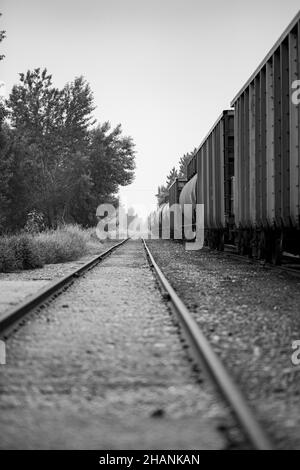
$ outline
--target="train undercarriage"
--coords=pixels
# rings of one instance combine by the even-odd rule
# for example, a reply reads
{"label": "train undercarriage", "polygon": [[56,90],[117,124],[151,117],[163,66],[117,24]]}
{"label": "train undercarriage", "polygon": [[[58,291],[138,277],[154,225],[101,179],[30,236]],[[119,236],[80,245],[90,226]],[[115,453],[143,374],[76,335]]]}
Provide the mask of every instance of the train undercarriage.
{"label": "train undercarriage", "polygon": [[275,225],[272,226],[242,227],[236,230],[235,243],[240,254],[245,255],[270,262],[276,265],[281,265],[284,252],[285,253],[289,253],[295,256],[300,256],[300,227],[290,227]]}
{"label": "train undercarriage", "polygon": [[282,264],[284,254],[293,255],[298,263],[300,263],[300,227],[290,226],[290,227],[275,225],[272,226],[242,227],[227,226],[226,228],[210,229],[205,229],[205,246],[218,251],[224,251],[225,245],[235,246],[238,254],[260,260],[264,260],[273,264],[278,265]]}

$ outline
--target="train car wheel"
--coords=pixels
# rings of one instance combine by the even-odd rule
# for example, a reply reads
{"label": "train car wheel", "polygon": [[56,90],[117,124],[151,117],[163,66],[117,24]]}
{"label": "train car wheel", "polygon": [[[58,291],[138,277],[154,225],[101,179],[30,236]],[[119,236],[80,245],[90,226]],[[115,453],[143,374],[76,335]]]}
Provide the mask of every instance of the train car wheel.
{"label": "train car wheel", "polygon": [[266,239],[264,231],[262,230],[258,244],[257,253],[257,258],[260,260],[264,259],[266,255]]}
{"label": "train car wheel", "polygon": [[282,247],[282,240],[280,239],[276,239],[273,247],[272,254],[272,263],[275,265],[281,265],[282,263],[282,256],[283,252]]}
{"label": "train car wheel", "polygon": [[220,251],[224,251],[224,233],[222,233],[219,237],[218,246],[218,250]]}

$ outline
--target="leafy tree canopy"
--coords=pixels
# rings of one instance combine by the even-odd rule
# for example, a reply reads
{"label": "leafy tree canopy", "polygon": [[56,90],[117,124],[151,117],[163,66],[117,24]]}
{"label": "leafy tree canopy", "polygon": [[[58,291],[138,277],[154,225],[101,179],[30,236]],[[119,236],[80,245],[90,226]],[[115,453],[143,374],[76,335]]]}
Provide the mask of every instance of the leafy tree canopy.
{"label": "leafy tree canopy", "polygon": [[[35,210],[42,213],[49,227],[55,227],[58,223],[72,221],[86,225],[95,223],[96,208],[102,202],[116,202],[119,187],[130,184],[134,178],[135,160],[134,144],[131,137],[123,136],[121,125],[112,130],[108,122],[95,126],[96,122],[93,117],[94,105],[93,95],[89,85],[83,77],[78,77],[60,89],[53,85],[52,76],[44,69],[37,68],[32,71],[20,74],[20,82],[14,86],[3,110],[0,138],[0,164],[5,180],[0,188],[0,198],[7,203],[0,210],[0,227],[13,230],[25,226],[27,214]],[[7,112],[10,125],[5,129],[3,123]]]}

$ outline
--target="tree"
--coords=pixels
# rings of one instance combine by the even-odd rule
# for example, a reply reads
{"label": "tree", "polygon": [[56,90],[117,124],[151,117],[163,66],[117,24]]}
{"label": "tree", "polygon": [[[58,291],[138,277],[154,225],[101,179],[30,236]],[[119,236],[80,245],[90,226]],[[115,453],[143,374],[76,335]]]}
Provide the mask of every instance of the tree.
{"label": "tree", "polygon": [[131,138],[122,135],[122,130],[120,125],[111,131],[109,122],[94,127],[95,121],[92,115],[94,110],[93,95],[89,85],[82,76],[77,78],[60,90],[52,85],[52,77],[47,71],[38,68],[25,74],[20,74],[20,83],[14,86],[7,102],[10,121],[5,145],[0,144],[3,148],[0,164],[6,169],[5,183],[0,191],[0,196],[7,201],[6,211],[12,230],[24,226],[27,214],[33,211],[43,214],[49,227],[55,227],[61,222],[75,222],[84,225],[90,225],[96,222],[96,208],[102,202],[117,203],[119,186],[127,185],[133,180],[135,164],[134,144]]}
{"label": "tree", "polygon": [[11,176],[11,163],[8,150],[9,144],[9,137],[8,135],[9,131],[8,127],[4,125],[5,109],[0,100],[0,232],[4,231],[7,221],[7,217],[9,210],[9,183]]}
{"label": "tree", "polygon": [[170,187],[174,181],[178,176],[178,173],[175,167],[173,167],[166,179],[166,184],[158,187],[158,191],[156,195],[156,197],[158,201],[158,207],[162,204],[167,203],[169,200],[169,191],[168,191]]}
{"label": "tree", "polygon": [[14,131],[8,128],[5,129],[6,135],[6,143],[1,152],[1,165],[2,183],[5,177],[5,184],[1,184],[0,192],[2,201],[1,206],[2,219],[3,223],[2,230],[9,231],[11,228],[18,229],[22,228],[26,222],[26,215],[32,206],[32,191],[35,174],[29,149],[25,153],[22,139],[17,137]]}
{"label": "tree", "polygon": [[62,117],[62,127],[64,131],[64,141],[72,148],[78,149],[81,145],[86,143],[89,137],[88,132],[95,123],[97,121],[91,116],[95,108],[93,103],[94,99],[90,86],[82,76],[77,78],[72,82],[67,84],[63,89],[61,93],[62,108],[63,112]]}
{"label": "tree", "polygon": [[158,206],[162,205],[163,204],[168,202],[169,198],[169,194],[168,189],[166,186],[162,185],[158,187],[158,193],[157,191],[156,197],[158,202]]}
{"label": "tree", "polygon": [[[2,97],[0,95],[0,233],[5,226],[6,222],[6,215],[8,208],[8,200],[7,195],[8,187],[8,183],[10,175],[9,163],[7,162],[5,157],[7,150],[8,142],[7,133],[7,129],[5,126],[5,118],[7,113],[4,105]],[[0,30],[0,44],[5,37],[5,31]],[[0,62],[4,57],[4,55],[0,54]],[[0,13],[0,17],[3,15]]]}
{"label": "tree", "polygon": [[121,124],[112,130],[109,122],[106,122],[90,132],[90,173],[93,184],[93,196],[97,205],[104,203],[115,203],[117,198],[113,197],[118,191],[119,186],[125,186],[131,183],[134,177],[135,159],[134,144],[131,137],[122,136]]}
{"label": "tree", "polygon": [[174,181],[178,176],[178,172],[174,166],[167,177],[166,184],[168,190]]}
{"label": "tree", "polygon": [[164,203],[168,202],[169,198],[168,190],[175,180],[175,179],[179,177],[187,179],[187,167],[189,162],[194,155],[197,149],[194,149],[194,151],[186,154],[181,157],[179,161],[179,172],[174,166],[167,177],[166,184],[158,187],[158,192],[156,196],[159,206]]}
{"label": "tree", "polygon": [[191,152],[183,155],[180,159],[179,162],[179,177],[186,178],[187,178],[187,168],[188,164],[192,158],[195,153],[197,149],[193,149],[195,150]]}
{"label": "tree", "polygon": [[94,109],[93,104],[93,96],[89,86],[82,77],[77,78],[71,83],[66,85],[63,90],[59,90],[52,85],[52,76],[48,74],[46,68],[42,71],[38,68],[25,74],[20,74],[20,84],[13,87],[7,104],[10,112],[10,117],[17,139],[22,139],[24,152],[30,159],[34,176],[31,188],[32,197],[30,209],[37,209],[43,212],[47,217],[49,226],[53,227],[69,213],[69,206],[75,197],[80,198],[82,192],[86,192],[90,186],[88,163],[89,126],[93,124],[91,114]]}
{"label": "tree", "polygon": [[92,113],[95,108],[93,102],[93,95],[89,85],[82,77],[77,77],[73,82],[66,85],[63,89],[61,93],[62,108],[63,112],[60,126],[62,130],[61,140],[62,162],[62,171],[58,178],[58,185],[60,193],[58,204],[60,217],[63,221],[72,220],[85,225],[90,225],[95,218],[94,214],[91,216],[91,208],[94,207],[93,188],[93,181],[91,176],[90,159],[90,132],[92,127],[95,123]]}

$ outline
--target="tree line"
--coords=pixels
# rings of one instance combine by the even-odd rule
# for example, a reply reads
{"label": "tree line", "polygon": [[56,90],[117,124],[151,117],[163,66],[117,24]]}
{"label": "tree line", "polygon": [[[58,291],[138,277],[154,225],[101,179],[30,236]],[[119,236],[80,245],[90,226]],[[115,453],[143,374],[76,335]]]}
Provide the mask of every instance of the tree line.
{"label": "tree line", "polygon": [[167,203],[169,199],[169,189],[172,184],[176,178],[180,177],[181,178],[187,179],[187,168],[188,164],[192,158],[195,153],[197,149],[195,148],[193,151],[185,154],[180,158],[178,165],[178,169],[175,167],[172,168],[167,176],[165,184],[158,187],[158,191],[156,195],[157,201],[159,206],[164,203]]}
{"label": "tree line", "polygon": [[105,202],[116,203],[119,186],[129,185],[134,178],[135,160],[134,144],[132,138],[124,136],[120,125],[112,129],[109,122],[97,123],[93,117],[94,101],[90,86],[83,77],[78,77],[60,89],[53,85],[52,76],[44,69],[37,68],[26,73],[21,73],[19,83],[14,86],[7,100],[2,100],[0,104],[0,232],[9,232],[18,230],[24,227],[29,214],[35,212],[42,216],[47,227],[55,228],[60,222],[75,222],[85,226],[93,225],[96,221],[95,217],[97,205]]}

